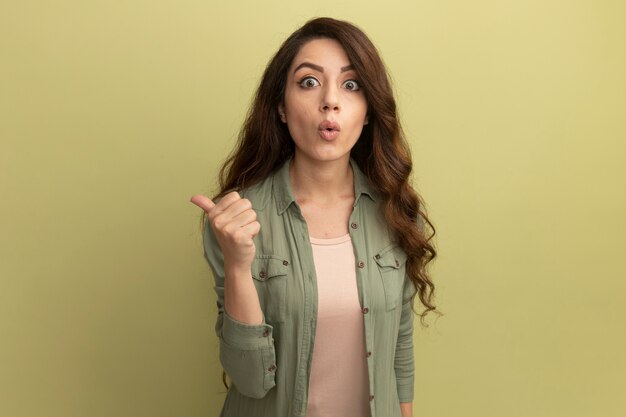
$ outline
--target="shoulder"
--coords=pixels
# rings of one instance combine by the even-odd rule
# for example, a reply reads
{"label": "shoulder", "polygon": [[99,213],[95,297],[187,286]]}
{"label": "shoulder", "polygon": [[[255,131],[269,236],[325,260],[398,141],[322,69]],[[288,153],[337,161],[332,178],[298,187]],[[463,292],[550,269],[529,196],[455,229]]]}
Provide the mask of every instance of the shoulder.
{"label": "shoulder", "polygon": [[272,174],[259,182],[240,191],[241,197],[249,200],[252,204],[252,208],[256,211],[260,211],[265,209],[268,205],[272,190]]}
{"label": "shoulder", "polygon": [[241,196],[250,200],[254,210],[261,211],[267,209],[277,195],[284,195],[288,186],[288,171],[290,159],[279,161],[265,178],[250,186],[240,191]]}

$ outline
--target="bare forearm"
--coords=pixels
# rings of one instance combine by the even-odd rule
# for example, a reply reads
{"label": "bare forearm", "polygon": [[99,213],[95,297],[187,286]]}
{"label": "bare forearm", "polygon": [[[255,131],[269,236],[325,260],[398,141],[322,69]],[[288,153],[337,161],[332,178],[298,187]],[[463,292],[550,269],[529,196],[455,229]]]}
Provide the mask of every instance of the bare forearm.
{"label": "bare forearm", "polygon": [[412,407],[412,402],[406,403],[402,403],[401,401],[400,405],[401,413],[401,417],[411,417],[413,416]]}
{"label": "bare forearm", "polygon": [[251,274],[250,268],[241,268],[225,264],[224,295],[224,309],[231,318],[240,322],[254,325],[263,323],[263,315],[261,310],[258,296]]}

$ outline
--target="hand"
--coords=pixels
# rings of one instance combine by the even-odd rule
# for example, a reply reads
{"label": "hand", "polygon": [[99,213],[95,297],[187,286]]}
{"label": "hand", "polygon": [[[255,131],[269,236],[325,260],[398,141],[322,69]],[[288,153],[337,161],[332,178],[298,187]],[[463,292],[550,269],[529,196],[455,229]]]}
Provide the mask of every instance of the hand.
{"label": "hand", "polygon": [[234,191],[227,194],[216,204],[210,199],[202,195],[194,195],[190,201],[204,210],[207,214],[210,224],[224,255],[224,263],[235,267],[249,270],[255,255],[256,250],[253,240],[260,230],[260,224],[256,220],[256,213],[252,208],[251,202],[247,199],[241,198],[238,192]]}

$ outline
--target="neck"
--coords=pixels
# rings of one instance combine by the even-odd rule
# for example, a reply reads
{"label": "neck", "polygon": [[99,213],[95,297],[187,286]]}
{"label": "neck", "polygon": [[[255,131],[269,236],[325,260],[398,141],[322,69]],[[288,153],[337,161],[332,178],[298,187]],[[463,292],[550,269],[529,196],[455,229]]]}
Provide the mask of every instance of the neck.
{"label": "neck", "polygon": [[354,184],[353,173],[349,161],[349,155],[338,160],[321,162],[303,158],[296,153],[289,168],[289,175],[294,195],[298,203],[308,202],[313,201],[322,204],[330,204],[342,199],[354,197]]}

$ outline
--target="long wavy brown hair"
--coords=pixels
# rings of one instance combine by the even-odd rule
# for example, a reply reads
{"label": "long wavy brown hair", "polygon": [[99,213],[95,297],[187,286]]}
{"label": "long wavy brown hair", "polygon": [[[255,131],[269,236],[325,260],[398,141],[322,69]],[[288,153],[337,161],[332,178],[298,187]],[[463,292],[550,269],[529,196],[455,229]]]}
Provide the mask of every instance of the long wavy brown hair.
{"label": "long wavy brown hair", "polygon": [[[351,23],[326,17],[311,19],[287,38],[267,65],[238,138],[237,144],[222,166],[219,173],[219,193],[212,198],[221,197],[233,190],[241,190],[260,182],[275,171],[288,159],[294,155],[295,145],[285,124],[281,122],[278,113],[279,104],[283,104],[288,70],[301,47],[310,40],[322,38],[334,39],[342,45],[358,76],[368,104],[369,123],[364,126],[360,137],[351,151],[351,156],[373,185],[383,196],[382,210],[387,224],[397,243],[407,254],[406,271],[416,290],[411,300],[414,312],[423,319],[429,311],[437,312],[432,300],[434,295],[435,287],[427,271],[427,264],[438,255],[431,241],[435,234],[435,228],[428,218],[422,199],[408,181],[412,171],[412,158],[396,110],[396,104],[386,68],[376,48],[363,31]],[[416,294],[425,308],[422,314],[416,313],[414,301]],[[203,227],[207,217],[203,216]]]}

